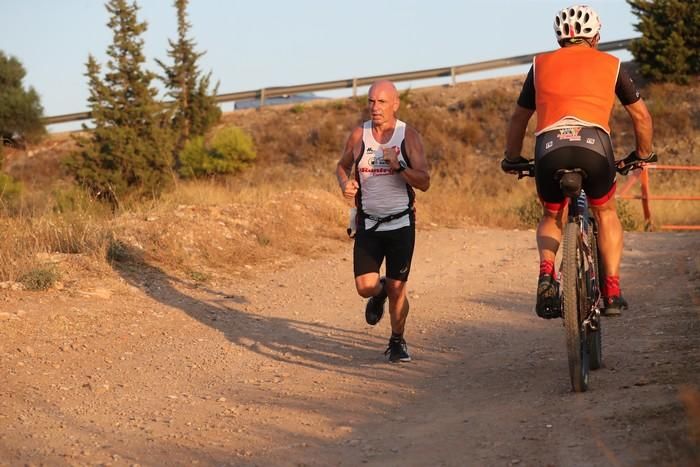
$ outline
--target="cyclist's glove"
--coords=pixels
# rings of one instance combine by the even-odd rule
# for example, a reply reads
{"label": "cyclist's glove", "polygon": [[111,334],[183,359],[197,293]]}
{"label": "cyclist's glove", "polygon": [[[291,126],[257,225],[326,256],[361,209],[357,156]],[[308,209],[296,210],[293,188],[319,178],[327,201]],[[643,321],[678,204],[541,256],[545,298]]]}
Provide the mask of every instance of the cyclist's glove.
{"label": "cyclist's glove", "polygon": [[638,155],[636,150],[634,150],[624,159],[617,164],[620,169],[620,174],[626,175],[633,168],[639,165],[635,163],[649,163],[658,161],[657,155],[653,151],[647,158],[640,158]]}
{"label": "cyclist's glove", "polygon": [[527,164],[531,161],[521,156],[518,156],[518,159],[514,161],[508,160],[505,156],[501,162],[501,168],[504,172],[509,173],[513,172],[513,166],[521,164]]}

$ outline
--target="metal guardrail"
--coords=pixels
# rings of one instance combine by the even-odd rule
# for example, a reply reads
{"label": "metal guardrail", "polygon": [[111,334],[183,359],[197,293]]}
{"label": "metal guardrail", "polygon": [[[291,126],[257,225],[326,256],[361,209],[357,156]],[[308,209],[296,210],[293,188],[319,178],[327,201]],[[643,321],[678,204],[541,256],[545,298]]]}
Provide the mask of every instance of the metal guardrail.
{"label": "metal guardrail", "polygon": [[[637,170],[628,180],[617,195],[618,198],[625,199],[636,199],[641,200],[645,223],[645,231],[653,231],[655,226],[652,221],[650,201],[657,200],[700,201],[700,196],[692,195],[652,195],[650,189],[649,170],[656,170],[687,171],[696,172],[700,171],[700,166],[667,165],[653,164],[649,164],[644,166],[641,170]],[[700,225],[695,225],[689,224],[683,225],[665,224],[658,226],[664,230],[700,230]],[[640,195],[629,195],[627,194],[638,180],[640,184]]]}
{"label": "metal guardrail", "polygon": [[[369,85],[378,80],[388,80],[396,82],[445,77],[451,77],[452,84],[456,84],[456,77],[463,74],[531,63],[534,57],[550,50],[535,53],[469,64],[399,73],[372,76],[281,87],[271,87],[254,90],[215,95],[216,102],[221,103],[247,99],[260,99],[260,106],[264,106],[266,98],[284,96],[299,93],[353,88],[353,96],[357,96],[357,87]],[[46,125],[91,119],[91,112],[80,112],[42,118],[42,123]],[[621,40],[605,42],[598,45],[598,50],[605,51],[627,49],[634,39]]]}

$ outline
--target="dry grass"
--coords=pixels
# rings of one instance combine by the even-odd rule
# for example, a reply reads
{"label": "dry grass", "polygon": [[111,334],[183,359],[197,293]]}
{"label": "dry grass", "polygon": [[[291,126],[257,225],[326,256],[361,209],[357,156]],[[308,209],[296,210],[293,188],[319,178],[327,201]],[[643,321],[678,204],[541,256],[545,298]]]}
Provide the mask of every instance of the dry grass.
{"label": "dry grass", "polygon": [[[322,193],[300,192],[280,192],[276,197],[253,204],[243,204],[235,203],[219,207],[202,208],[194,206],[182,206],[174,212],[174,219],[154,219],[152,226],[145,226],[140,222],[123,231],[124,238],[130,244],[138,244],[145,253],[145,258],[167,266],[173,271],[182,270],[205,272],[211,276],[221,272],[237,272],[244,268],[263,262],[268,263],[283,262],[291,255],[311,255],[328,249],[323,240],[331,232],[337,232],[335,239],[340,239],[340,227],[331,202]],[[303,209],[314,204],[315,210]],[[309,215],[317,217],[311,223]],[[323,228],[329,222],[332,228]]]}
{"label": "dry grass", "polygon": [[251,170],[234,185],[227,181],[197,181],[180,184],[177,190],[167,195],[157,202],[144,204],[121,214],[114,221],[116,242],[131,249],[121,258],[156,264],[174,274],[184,275],[196,280],[215,279],[219,274],[243,272],[255,264],[281,264],[298,255],[310,256],[330,250],[335,242],[343,240],[346,206],[338,195],[318,187],[313,174],[291,174],[300,169],[288,168],[268,171],[258,167]]}
{"label": "dry grass", "polygon": [[[653,84],[644,89],[645,100],[654,119],[655,149],[660,157],[659,164],[700,166],[700,108],[697,104],[700,100],[700,80],[696,79],[692,86],[682,86],[671,84]],[[652,195],[681,196],[700,196],[700,172],[651,170],[650,175],[650,191]],[[653,224],[658,227],[665,224],[684,225],[700,225],[700,201],[674,201],[658,200],[650,203]],[[622,108],[618,105],[613,114],[614,145],[622,155],[632,149],[632,127]],[[639,220],[638,225],[643,226],[643,215],[641,201],[629,201],[630,214]],[[640,190],[637,186],[630,194],[640,195]]]}
{"label": "dry grass", "polygon": [[3,240],[0,244],[0,281],[18,281],[37,272],[51,267],[50,255],[58,253],[69,254],[85,254],[100,258],[108,245],[111,234],[111,223],[104,219],[92,217],[86,214],[56,215],[47,214],[39,217],[0,218],[0,229],[3,233]]}
{"label": "dry grass", "polygon": [[[255,167],[231,178],[182,182],[160,199],[133,205],[114,215],[81,194],[60,171],[60,161],[72,149],[72,139],[60,134],[29,154],[7,151],[5,169],[27,187],[20,203],[0,215],[5,240],[0,245],[0,280],[16,280],[26,273],[43,267],[42,255],[53,253],[82,253],[98,258],[135,259],[154,262],[199,282],[216,276],[216,270],[242,271],[246,264],[282,262],[294,255],[309,255],[332,248],[344,239],[347,205],[341,198],[334,176],[335,165],[349,132],[366,117],[365,97],[235,112],[225,115],[219,127],[239,125],[252,135],[258,155]],[[522,76],[402,92],[401,117],[420,130],[432,170],[432,189],[416,196],[419,224],[458,227],[479,225],[512,228],[532,228],[539,214],[532,180],[519,180],[501,173],[498,167],[507,123],[522,82]],[[655,120],[655,146],[663,164],[699,164],[700,82],[691,86],[651,85],[643,91]],[[700,223],[700,210],[694,202],[659,201],[651,203],[655,223]],[[652,173],[652,194],[700,194],[699,173],[672,174]],[[612,115],[614,142],[620,157],[632,149],[632,128],[624,109],[617,105]],[[620,203],[629,228],[643,228],[641,202]],[[526,156],[531,153],[534,141],[530,131],[524,145]]]}
{"label": "dry grass", "polygon": [[[659,170],[649,169],[649,194],[653,196],[684,197],[693,196],[700,197],[700,172],[696,171],[666,170]],[[664,225],[700,225],[700,200],[651,200],[649,203],[653,226],[660,229]],[[638,225],[642,228],[643,224],[642,220],[644,216],[641,200],[627,200],[627,205],[632,216],[640,221]],[[627,194],[641,197],[641,187],[638,182]]]}

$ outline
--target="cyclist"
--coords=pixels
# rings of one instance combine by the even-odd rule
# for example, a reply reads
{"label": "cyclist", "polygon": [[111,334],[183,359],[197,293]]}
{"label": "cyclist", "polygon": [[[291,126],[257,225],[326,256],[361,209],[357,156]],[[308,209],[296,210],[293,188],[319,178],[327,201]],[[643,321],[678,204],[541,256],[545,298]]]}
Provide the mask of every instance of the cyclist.
{"label": "cyclist", "polygon": [[643,161],[652,155],[652,119],[635,85],[616,57],[598,50],[601,25],[598,15],[587,5],[574,5],[558,12],[554,20],[554,29],[560,49],[536,56],[526,78],[508,127],[504,162],[524,162],[521,153],[524,135],[530,118],[536,110],[535,174],[537,191],[543,205],[543,215],[536,230],[540,264],[540,272],[537,289],[536,314],[549,320],[561,316],[554,262],[562,234],[562,219],[566,218],[566,199],[554,177],[558,169],[583,168],[587,175],[582,185],[599,228],[599,247],[602,258],[602,272],[601,290],[604,300],[604,315],[618,315],[629,306],[620,291],[619,271],[623,245],[623,230],[617,214],[614,196],[616,170],[610,134],[609,119],[616,95],[632,120],[636,142],[636,156]]}
{"label": "cyclist", "polygon": [[[358,294],[368,300],[365,311],[367,324],[376,325],[383,316],[385,303],[388,297],[392,333],[386,353],[391,362],[406,362],[411,360],[403,334],[410,305],[406,296],[406,284],[410,270],[415,240],[414,188],[424,191],[430,187],[430,177],[421,139],[417,131],[395,117],[399,106],[399,94],[391,81],[377,81],[371,86],[368,96],[368,106],[371,119],[354,129],[348,139],[336,169],[337,180],[346,199],[354,199],[357,207],[357,230],[353,251],[355,283]],[[380,265],[386,257],[386,277],[379,277]],[[353,165],[356,167],[354,179],[349,179]]]}

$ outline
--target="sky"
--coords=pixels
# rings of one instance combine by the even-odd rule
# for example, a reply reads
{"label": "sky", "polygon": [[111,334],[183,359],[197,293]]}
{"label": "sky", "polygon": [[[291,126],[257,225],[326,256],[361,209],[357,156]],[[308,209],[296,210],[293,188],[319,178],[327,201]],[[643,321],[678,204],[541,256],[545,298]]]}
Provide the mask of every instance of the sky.
{"label": "sky", "polygon": [[[550,50],[557,47],[552,26],[554,15],[570,3],[548,0],[359,0],[353,2],[326,0],[189,0],[188,16],[197,51],[205,52],[199,63],[201,70],[212,73],[212,82],[219,82],[219,94],[276,86],[286,86],[459,65]],[[39,92],[45,117],[86,111],[88,93],[85,64],[90,53],[103,65],[107,62],[106,50],[112,39],[105,2],[100,0],[0,0],[3,27],[0,31],[0,50],[19,59],[27,73],[23,84]],[[146,68],[159,73],[156,58],[168,63],[168,39],[176,38],[176,13],[172,0],[139,0],[138,19],[148,23],[145,41]],[[598,12],[602,22],[601,41],[632,38],[640,35],[633,26],[638,22],[625,0],[591,0],[586,3]],[[458,82],[500,75],[524,73],[528,68],[520,67],[457,76]],[[421,87],[429,82],[402,83],[399,87]],[[627,52],[614,53],[624,59],[631,58]],[[331,92],[330,96],[344,95]]]}

